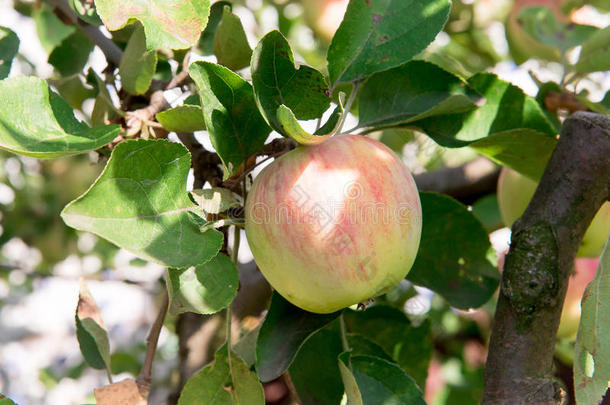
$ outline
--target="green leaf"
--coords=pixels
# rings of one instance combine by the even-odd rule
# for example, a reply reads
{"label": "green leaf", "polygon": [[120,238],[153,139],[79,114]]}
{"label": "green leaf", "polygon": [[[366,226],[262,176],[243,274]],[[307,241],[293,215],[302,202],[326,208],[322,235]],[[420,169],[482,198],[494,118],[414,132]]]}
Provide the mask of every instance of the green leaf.
{"label": "green leaf", "polygon": [[580,73],[588,73],[598,71],[605,71],[610,70],[610,26],[596,32],[589,38],[583,42],[578,61],[575,66],[575,70]]}
{"label": "green leaf", "polygon": [[358,127],[380,127],[408,123],[420,119],[469,111],[476,107],[468,90],[465,83],[459,78],[431,63],[425,61],[415,60],[393,69],[375,74],[367,80],[360,92],[358,100],[359,122]]}
{"label": "green leaf", "polygon": [[4,100],[0,107],[0,147],[15,153],[38,158],[49,158],[85,152],[102,147],[113,140],[119,133],[120,129],[119,125],[99,126],[91,128],[75,118],[71,107],[60,97],[49,89],[48,85],[43,79],[32,77],[13,77],[0,81],[0,99]]}
{"label": "green leaf", "polygon": [[16,405],[15,402],[14,402],[10,399],[1,394],[0,395],[0,405]]}
{"label": "green leaf", "polygon": [[548,93],[552,91],[559,93],[564,92],[561,88],[557,83],[553,82],[546,82],[542,83],[537,83],[538,87],[538,91],[536,95],[535,99],[551,124],[552,124],[556,132],[559,133],[561,129],[561,123],[558,116],[557,111],[550,111],[546,109],[545,99]]}
{"label": "green leaf", "polygon": [[82,75],[74,75],[62,78],[56,80],[52,79],[48,80],[49,84],[56,89],[61,97],[74,109],[81,109],[83,101],[89,98],[95,98],[98,92],[93,88],[85,85],[82,79]]}
{"label": "green leaf", "polygon": [[138,27],[134,32],[130,38],[121,59],[119,69],[119,73],[121,77],[121,83],[124,89],[131,94],[144,94],[150,87],[157,63],[157,55],[155,50],[147,51],[146,46],[146,39],[143,27]]}
{"label": "green leaf", "polygon": [[315,314],[307,312],[291,304],[278,294],[274,292],[268,312],[259,332],[256,349],[256,368],[259,378],[264,382],[270,381],[280,376],[290,365],[302,345],[312,334],[338,317],[341,311],[330,314]]}
{"label": "green leaf", "polygon": [[450,197],[428,192],[420,194],[424,227],[423,227],[419,251],[414,264],[406,278],[415,284],[427,287],[443,296],[453,306],[461,309],[478,308],[490,299],[498,286],[500,276],[495,266],[495,257],[490,257],[493,253],[487,233],[482,225],[466,207]]}
{"label": "green leaf", "polygon": [[252,80],[256,102],[267,123],[274,129],[282,134],[287,135],[280,118],[278,109],[283,105],[285,110],[282,114],[292,113],[297,120],[307,120],[320,117],[328,108],[330,104],[329,90],[323,75],[318,71],[308,66],[301,65],[298,69],[295,65],[294,58],[289,43],[279,31],[271,31],[260,41],[254,51],[251,64]]}
{"label": "green leaf", "polygon": [[163,125],[166,130],[177,132],[193,132],[203,130],[205,130],[205,123],[202,109],[200,103],[200,98],[197,93],[186,98],[182,105],[171,108],[161,112],[156,115],[157,120]]}
{"label": "green leaf", "polygon": [[104,123],[116,117],[120,112],[117,107],[113,104],[112,99],[104,81],[100,78],[94,70],[90,68],[87,73],[87,82],[96,88],[98,93],[95,102],[91,117],[92,123]]}
{"label": "green leaf", "polygon": [[255,362],[255,358],[256,342],[258,338],[258,334],[260,330],[260,324],[257,327],[249,331],[244,335],[241,338],[233,347],[234,352],[235,352],[244,360],[246,364],[250,367],[254,366]]}
{"label": "green leaf", "polygon": [[481,95],[485,97],[485,103],[476,110],[462,114],[455,114],[439,117],[428,118],[411,123],[411,125],[420,127],[439,144],[448,147],[456,147],[467,146],[470,142],[478,140],[494,133],[515,129],[526,128],[533,129],[546,134],[554,138],[557,132],[534,98],[525,95],[520,88],[502,80],[492,73],[478,73],[469,79],[468,84]]}
{"label": "green leaf", "polygon": [[199,106],[185,104],[171,108],[170,108],[157,114],[156,118],[163,126],[166,130],[176,132],[192,132],[204,130],[206,129],[202,108]]}
{"label": "green leaf", "polygon": [[359,334],[348,333],[347,338],[349,348],[352,355],[358,354],[359,355],[369,355],[381,358],[389,361],[393,361],[392,357],[388,355],[384,349],[376,343],[369,339]]}
{"label": "green leaf", "polygon": [[238,70],[250,65],[250,59],[252,54],[252,50],[249,45],[245,32],[239,17],[231,12],[231,7],[225,6],[223,12],[222,18],[216,30],[213,45],[213,49],[219,64],[227,67],[232,70]]}
{"label": "green leaf", "polygon": [[442,29],[448,17],[451,5],[450,0],[351,0],[343,20],[334,36],[328,51],[328,68],[333,87],[339,82],[347,82],[361,80],[373,74],[405,63],[427,47]]}
{"label": "green leaf", "polygon": [[[337,358],[343,350],[338,322],[335,321],[312,335],[301,347],[289,369],[290,377],[299,397],[299,403],[306,405],[334,405],[340,403],[344,390],[340,371],[338,367]],[[372,341],[360,335],[348,334],[347,339],[351,355],[372,355],[389,361],[393,361],[381,347]]]}
{"label": "green leaf", "polygon": [[559,49],[544,43],[533,37],[524,29],[522,22],[519,21],[517,17],[519,11],[514,8],[510,13],[504,27],[505,28],[506,38],[512,58],[517,64],[521,64],[532,58],[540,60],[559,62],[561,61],[561,54]]}
{"label": "green leaf", "polygon": [[8,77],[11,67],[13,58],[17,55],[19,47],[19,39],[13,31],[6,27],[0,26],[0,80]]}
{"label": "green leaf", "polygon": [[76,333],[81,352],[89,365],[94,368],[99,369],[107,369],[110,373],[110,362],[109,339],[98,308],[94,299],[91,295],[84,281],[85,280],[81,280],[78,303],[75,317],[76,327]]}
{"label": "green leaf", "polygon": [[256,106],[251,85],[235,73],[222,66],[207,62],[195,62],[189,66],[190,75],[199,89],[206,127],[210,135],[211,142],[222,161],[225,168],[225,178],[235,173],[238,168],[250,156],[260,151],[267,137],[271,131],[260,114]]}
{"label": "green leaf", "polygon": [[232,394],[235,405],[265,405],[264,391],[263,388],[254,371],[251,371],[249,367],[245,363],[236,353],[232,352],[231,358],[232,386],[233,389]]}
{"label": "green leaf", "polygon": [[91,7],[93,4],[86,6],[82,0],[68,0],[69,6],[75,11],[79,18],[89,24],[97,26],[102,25],[102,22],[97,13],[95,7]]}
{"label": "green leaf", "polygon": [[113,375],[124,373],[128,373],[135,376],[139,374],[141,367],[141,360],[138,352],[133,350],[133,348],[125,348],[124,351],[115,351],[111,356],[111,371]]}
{"label": "green leaf", "polygon": [[33,18],[36,26],[38,37],[42,46],[48,54],[50,53],[66,39],[70,35],[76,31],[76,27],[65,25],[52,11],[44,2],[41,7],[33,12]]}
{"label": "green leaf", "polygon": [[490,233],[496,230],[504,227],[504,225],[499,210],[497,194],[491,194],[477,200],[472,206],[472,211],[475,216],[484,225],[486,230]]}
{"label": "green leaf", "polygon": [[471,148],[484,155],[501,165],[507,166],[535,180],[539,180],[556,145],[556,139],[552,138],[545,134],[534,130],[526,129],[517,129],[496,133],[470,144]]}
{"label": "green leaf", "polygon": [[326,124],[313,134],[306,131],[301,126],[293,112],[289,108],[284,105],[280,106],[277,111],[277,118],[281,129],[281,133],[291,138],[301,145],[315,145],[323,142],[338,131],[341,123],[341,119],[344,113],[343,108],[342,101],[340,98],[339,104],[334,110]]}
{"label": "green leaf", "polygon": [[404,313],[397,309],[386,306],[374,306],[364,311],[359,312],[350,310],[344,311],[344,318],[349,332],[361,335],[378,345],[385,353],[390,354],[392,359],[405,370],[405,372],[415,379],[421,388],[425,388],[426,379],[433,349],[433,345],[430,327],[430,323],[426,321],[417,327],[413,326]]}
{"label": "green leaf", "polygon": [[147,50],[168,49],[186,49],[196,44],[207,22],[210,6],[210,0],[152,0],[148,1],[140,0],[95,0],[97,11],[105,25],[111,32],[122,28],[135,19],[139,20],[144,27]]}
{"label": "green leaf", "polygon": [[499,79],[495,75],[488,73],[481,73],[472,77],[469,81],[470,86],[485,97],[485,103],[479,108],[468,113],[444,115],[410,122],[406,126],[418,127],[440,145],[448,147],[460,147],[469,146],[500,164],[508,166],[532,178],[539,178],[556,143],[557,130],[535,99],[525,95],[521,89]]}
{"label": "green leaf", "polygon": [[581,304],[582,309],[576,342],[574,358],[574,381],[577,404],[596,404],[600,402],[608,387],[608,381],[610,381],[610,347],[607,342],[610,335],[610,309],[607,305],[610,301],[610,238],[600,259],[598,268],[595,277],[585,290]]}
{"label": "green leaf", "polygon": [[232,4],[227,1],[215,1],[210,8],[210,13],[207,25],[202,33],[197,46],[203,55],[212,55],[214,52],[214,40],[217,28],[222,18],[225,6],[232,9]]}
{"label": "green leaf", "polygon": [[66,224],[76,229],[94,233],[144,259],[169,267],[183,267],[199,265],[216,256],[222,244],[222,234],[212,228],[202,234],[189,217],[198,207],[191,202],[186,191],[187,174],[190,168],[190,155],[184,146],[164,140],[134,140],[119,143],[114,149],[104,171],[88,191],[65,207],[61,215]]}
{"label": "green leaf", "polygon": [[557,48],[564,52],[574,47],[579,45],[597,31],[598,27],[576,24],[571,22],[567,23],[560,22],[556,20],[552,10],[548,7],[544,6],[532,6],[521,9],[517,16],[517,21],[523,28],[526,33],[544,43]]}
{"label": "green leaf", "polygon": [[227,344],[225,343],[216,353],[214,362],[193,375],[186,383],[179,397],[178,405],[205,405],[209,404],[220,405],[264,405],[265,401],[263,389],[254,372],[250,371],[247,365],[235,353],[231,354],[229,362]]}
{"label": "green leaf", "polygon": [[211,314],[219,311],[231,303],[236,296],[239,283],[239,278],[237,268],[230,258],[223,254],[219,254],[205,263],[185,269],[168,269],[168,289],[170,297],[170,313],[177,314],[188,312],[203,314]]}
{"label": "green leaf", "polygon": [[334,330],[322,329],[314,334],[303,344],[289,369],[291,380],[297,392],[301,405],[335,405],[340,403],[344,390],[336,358],[343,351],[340,334]]}
{"label": "green leaf", "polygon": [[241,205],[233,193],[229,189],[217,187],[216,188],[204,189],[197,189],[192,191],[191,195],[195,201],[203,211],[205,214],[218,214],[226,211],[231,208],[239,208]]}
{"label": "green leaf", "polygon": [[372,356],[360,355],[350,356],[350,352],[344,352],[339,357],[339,365],[346,389],[348,404],[384,405],[388,404],[405,405],[425,404],[422,393],[414,380],[410,377],[396,364],[383,359]]}
{"label": "green leaf", "polygon": [[[338,357],[338,363],[340,371],[344,386],[345,392],[347,399],[347,405],[365,405],[362,398],[362,395],[358,387],[358,384],[354,376],[350,361],[350,357],[349,352],[346,352],[339,356]],[[347,361],[347,364],[344,362]]]}
{"label": "green leaf", "polygon": [[61,44],[53,49],[48,58],[48,63],[54,66],[61,76],[68,76],[76,74],[82,71],[89,58],[94,46],[90,39],[81,31],[77,30],[64,39]]}

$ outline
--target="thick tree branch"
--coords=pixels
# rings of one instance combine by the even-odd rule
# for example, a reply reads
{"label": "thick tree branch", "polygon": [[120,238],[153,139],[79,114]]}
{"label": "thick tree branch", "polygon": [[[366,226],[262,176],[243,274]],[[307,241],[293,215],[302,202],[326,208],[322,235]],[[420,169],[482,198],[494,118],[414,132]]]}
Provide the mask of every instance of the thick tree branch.
{"label": "thick tree branch", "polygon": [[507,256],[503,272],[500,294],[495,316],[485,374],[484,404],[561,404],[566,395],[552,379],[554,344],[569,277],[578,247],[589,224],[600,207],[610,197],[610,118],[587,112],[578,112],[565,121],[557,146],[546,168],[535,194],[522,217],[514,224],[510,251]]}
{"label": "thick tree branch", "polygon": [[457,167],[445,168],[438,170],[420,174],[414,176],[417,186],[420,191],[433,191],[449,195],[465,203],[472,203],[478,198],[493,192],[496,188],[500,168],[492,162],[486,158],[481,157]]}

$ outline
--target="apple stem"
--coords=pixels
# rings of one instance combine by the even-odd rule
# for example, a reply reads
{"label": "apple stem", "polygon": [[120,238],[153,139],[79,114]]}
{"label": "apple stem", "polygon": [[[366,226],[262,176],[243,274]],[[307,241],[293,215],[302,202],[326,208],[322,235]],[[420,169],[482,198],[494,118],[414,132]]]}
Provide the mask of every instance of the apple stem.
{"label": "apple stem", "polygon": [[238,266],[238,254],[239,250],[241,233],[240,226],[236,225],[234,227],[234,239],[233,248],[231,256],[232,261],[234,262],[236,267]]}
{"label": "apple stem", "polygon": [[[347,352],[351,350],[347,339],[346,325],[345,324],[343,313],[341,313],[340,317],[339,315],[340,330],[342,346],[343,352]],[[351,371],[351,358],[348,365],[350,369]]]}
{"label": "apple stem", "polygon": [[353,88],[350,94],[344,107],[344,112],[341,118],[341,122],[337,131],[337,135],[341,133],[347,117],[355,100],[357,94],[361,83],[361,81],[357,81],[353,83]]}

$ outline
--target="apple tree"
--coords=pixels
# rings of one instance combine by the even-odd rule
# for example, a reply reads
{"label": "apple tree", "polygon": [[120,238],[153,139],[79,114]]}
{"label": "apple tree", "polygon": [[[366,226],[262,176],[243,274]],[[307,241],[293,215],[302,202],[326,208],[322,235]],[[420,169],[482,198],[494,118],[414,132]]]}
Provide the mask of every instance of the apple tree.
{"label": "apple tree", "polygon": [[[610,13],[604,1],[528,1],[502,2],[433,0],[219,1],[14,0],[14,9],[34,22],[54,73],[45,78],[29,73],[22,49],[27,46],[10,28],[0,27],[0,149],[35,160],[51,171],[44,198],[23,188],[13,211],[1,212],[5,236],[30,234],[50,263],[84,231],[108,242],[99,254],[118,247],[167,270],[157,282],[158,310],[133,377],[114,382],[112,343],[94,297],[82,281],[75,316],[75,339],[88,366],[105,372],[110,384],[91,389],[98,404],[145,403],[156,388],[152,370],[159,336],[164,325],[177,336],[179,352],[168,404],[374,404],[475,403],[598,404],[610,381],[610,250],[607,245],[610,222],[610,96],[595,99],[580,85],[608,80],[610,65],[610,30],[581,22],[576,13]],[[502,61],[487,33],[498,24],[504,28],[509,57],[518,64],[530,61],[561,71],[559,81],[545,79],[535,70],[529,72],[538,92],[532,97],[491,70]],[[489,237],[505,225],[513,228],[509,251],[498,258]],[[26,208],[33,198],[56,211],[33,223]],[[577,255],[596,259],[576,286]],[[248,246],[255,260],[239,260]],[[53,277],[51,266],[40,271]],[[13,403],[0,395],[0,405]]]}

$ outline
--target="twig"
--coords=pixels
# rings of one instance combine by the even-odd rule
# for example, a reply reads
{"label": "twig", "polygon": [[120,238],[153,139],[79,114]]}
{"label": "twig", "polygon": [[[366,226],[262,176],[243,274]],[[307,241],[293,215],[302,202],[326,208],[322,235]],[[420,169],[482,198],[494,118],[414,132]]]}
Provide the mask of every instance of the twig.
{"label": "twig", "polygon": [[[232,381],[234,377],[232,367],[231,355],[232,347],[232,304],[228,304],[226,311],[226,318],[227,316],[226,325],[226,333],[227,337],[226,339],[228,358],[229,369]],[[233,249],[231,253],[231,258],[236,267],[238,267],[238,255],[240,244],[240,237],[241,231],[239,227],[234,227],[234,234]]]}
{"label": "twig", "polygon": [[107,61],[117,66],[119,66],[123,52],[112,40],[107,37],[95,26],[89,24],[80,19],[76,13],[68,4],[66,0],[50,0],[57,8],[60,12],[81,29],[89,39],[99,47],[106,57]]}
{"label": "twig", "polygon": [[147,337],[147,346],[145,359],[140,373],[136,381],[140,392],[143,398],[148,398],[152,376],[152,367],[158,342],[159,337],[169,305],[169,299],[167,289],[164,289],[164,293],[161,305],[157,317],[152,325],[149,333]]}
{"label": "twig", "polygon": [[[177,87],[188,78],[189,74],[188,70],[185,69],[179,73],[171,79],[171,80],[166,87],[166,91],[167,90]],[[186,66],[188,63],[188,54],[185,58],[184,65]]]}
{"label": "twig", "polygon": [[229,368],[231,379],[233,382],[233,374],[231,358],[232,345],[231,344],[232,317],[231,304],[229,304],[226,309],[226,333],[227,337],[226,338],[227,352]]}
{"label": "twig", "polygon": [[578,112],[564,122],[560,138],[533,197],[524,214],[513,226],[511,246],[504,265],[500,293],[495,315],[485,373],[485,385],[483,404],[513,404],[517,403],[560,404],[566,393],[552,380],[554,344],[570,274],[578,247],[590,222],[603,203],[610,198],[610,117],[586,112]]}
{"label": "twig", "polygon": [[546,109],[550,111],[556,111],[560,109],[566,110],[572,113],[578,111],[589,111],[588,107],[577,99],[575,95],[570,93],[560,93],[553,91],[548,91],[544,97],[544,101]]}
{"label": "twig", "polygon": [[152,120],[157,113],[167,108],[168,104],[164,97],[163,90],[154,91],[151,96],[149,105],[145,107],[132,111],[128,111],[126,115],[127,136],[133,136],[140,132],[145,124],[145,122]]}
{"label": "twig", "polygon": [[[188,78],[188,70],[184,69],[184,70],[172,78],[172,80],[165,86],[164,90],[160,89],[155,91],[151,94],[149,105],[145,107],[132,111],[128,111],[126,114],[127,136],[133,136],[140,132],[147,122],[152,121],[155,115],[169,107],[164,95],[164,91],[177,87]],[[190,54],[186,54],[183,65],[187,66]]]}

